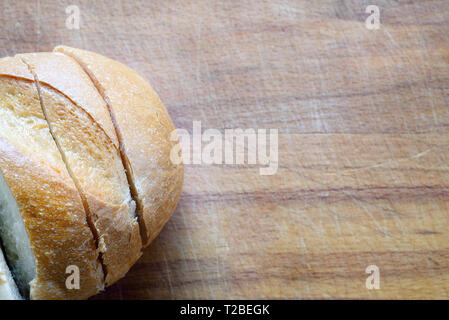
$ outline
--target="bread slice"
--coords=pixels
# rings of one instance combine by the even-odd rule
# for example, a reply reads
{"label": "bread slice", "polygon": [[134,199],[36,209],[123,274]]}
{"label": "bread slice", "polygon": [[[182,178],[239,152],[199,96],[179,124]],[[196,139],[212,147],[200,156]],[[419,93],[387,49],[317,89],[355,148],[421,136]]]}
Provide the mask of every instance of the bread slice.
{"label": "bread slice", "polygon": [[136,200],[143,244],[148,245],[158,234],[173,212],[179,200],[183,181],[183,166],[174,164],[170,161],[170,151],[178,141],[170,141],[170,136],[175,128],[165,108],[149,83],[135,71],[118,62],[95,53],[63,46],[57,46],[54,50],[68,55],[77,61],[90,77],[93,82],[106,102],[118,136],[123,162],[126,169],[133,197]]}
{"label": "bread slice", "polygon": [[0,300],[22,300],[21,296],[6,262],[2,251],[1,244],[0,247]]}
{"label": "bread slice", "polygon": [[[54,141],[42,110],[33,77],[24,63],[20,59],[8,57],[0,60],[0,171],[4,179],[1,184],[2,192],[2,209],[0,213],[0,233],[8,261],[19,285],[25,293],[29,284],[30,297],[34,299],[83,299],[95,294],[104,287],[103,275],[93,235],[88,225],[86,216],[80,196]],[[67,276],[66,271],[68,266],[76,266],[80,273],[80,289],[68,289],[66,285]]]}
{"label": "bread slice", "polygon": [[65,55],[56,53],[36,53],[19,55],[30,68],[38,83],[42,106],[53,136],[60,148],[64,160],[72,173],[97,238],[106,277],[105,284],[110,285],[122,277],[140,257],[142,245],[139,233],[139,227],[135,213],[135,203],[132,199],[125,172],[117,145],[117,139],[107,107],[90,80],[77,63]]}

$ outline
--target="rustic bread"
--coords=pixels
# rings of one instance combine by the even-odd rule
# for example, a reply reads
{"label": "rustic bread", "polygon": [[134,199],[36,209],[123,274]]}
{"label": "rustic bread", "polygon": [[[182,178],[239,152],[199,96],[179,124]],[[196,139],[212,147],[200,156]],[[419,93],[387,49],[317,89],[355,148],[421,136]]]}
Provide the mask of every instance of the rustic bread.
{"label": "rustic bread", "polygon": [[[58,47],[64,53],[48,53],[26,54],[0,59],[0,177],[0,188],[6,190],[0,202],[0,236],[3,241],[8,262],[23,296],[38,299],[82,299],[93,295],[122,277],[141,255],[142,248],[154,239],[173,212],[180,197],[184,167],[170,163],[170,150],[177,141],[170,141],[170,135],[174,129],[170,117],[150,85],[134,71],[114,61],[99,55],[66,47]],[[66,288],[66,267],[74,265],[80,269],[80,289]],[[91,64],[98,64],[99,69],[90,70]],[[89,57],[88,61],[83,61],[85,55]]]}

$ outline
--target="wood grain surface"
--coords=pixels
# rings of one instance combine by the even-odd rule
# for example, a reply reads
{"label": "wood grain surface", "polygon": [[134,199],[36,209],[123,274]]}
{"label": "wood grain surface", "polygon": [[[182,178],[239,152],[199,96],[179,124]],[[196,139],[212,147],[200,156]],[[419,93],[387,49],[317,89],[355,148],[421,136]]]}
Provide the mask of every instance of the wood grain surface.
{"label": "wood grain surface", "polygon": [[[182,198],[174,216],[126,277],[97,297],[104,299],[125,299],[392,298],[449,298],[449,1],[423,1],[324,1],[279,0],[217,1],[11,1],[0,2],[0,54],[4,56],[23,52],[50,51],[55,45],[63,44],[99,52],[127,64],[149,79],[162,98],[177,127],[192,131],[192,121],[201,121],[203,129],[262,128],[279,130],[279,168],[276,175],[260,176],[258,165],[187,165]],[[365,9],[369,4],[379,5],[381,26],[379,30],[367,30]],[[375,264],[380,269],[380,290],[367,290],[365,267]],[[80,30],[66,28],[66,7],[73,4],[79,7],[81,15]]]}

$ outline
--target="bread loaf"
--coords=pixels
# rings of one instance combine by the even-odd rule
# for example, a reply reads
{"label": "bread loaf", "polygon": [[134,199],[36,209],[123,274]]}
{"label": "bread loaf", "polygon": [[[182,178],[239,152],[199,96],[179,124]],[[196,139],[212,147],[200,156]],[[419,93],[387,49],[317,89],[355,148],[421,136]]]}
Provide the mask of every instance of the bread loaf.
{"label": "bread loaf", "polygon": [[[22,295],[36,299],[82,299],[93,295],[123,277],[140,256],[142,248],[153,240],[174,211],[180,196],[183,178],[183,167],[170,162],[170,151],[175,141],[170,141],[170,135],[174,129],[171,119],[151,86],[136,72],[121,64],[97,54],[67,47],[56,47],[57,52],[25,54],[0,59],[0,187],[4,196],[0,197],[0,235],[9,265]],[[76,266],[80,273],[80,288],[68,288],[66,271],[68,266]]]}

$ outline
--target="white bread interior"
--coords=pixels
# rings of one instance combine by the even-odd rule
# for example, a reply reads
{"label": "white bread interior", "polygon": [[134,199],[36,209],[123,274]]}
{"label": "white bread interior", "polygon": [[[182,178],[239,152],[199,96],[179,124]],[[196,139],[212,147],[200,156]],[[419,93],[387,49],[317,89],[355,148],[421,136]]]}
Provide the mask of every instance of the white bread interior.
{"label": "white bread interior", "polygon": [[29,291],[29,283],[36,277],[36,269],[35,258],[30,243],[27,232],[18,207],[9,187],[0,172],[0,237],[4,246],[12,270],[16,278],[17,284],[24,295],[28,295]]}
{"label": "white bread interior", "polygon": [[12,276],[4,257],[1,246],[0,247],[0,300],[21,300],[22,298]]}

